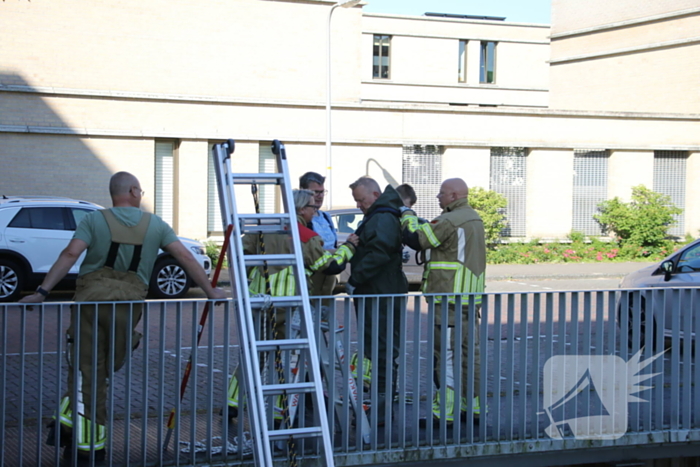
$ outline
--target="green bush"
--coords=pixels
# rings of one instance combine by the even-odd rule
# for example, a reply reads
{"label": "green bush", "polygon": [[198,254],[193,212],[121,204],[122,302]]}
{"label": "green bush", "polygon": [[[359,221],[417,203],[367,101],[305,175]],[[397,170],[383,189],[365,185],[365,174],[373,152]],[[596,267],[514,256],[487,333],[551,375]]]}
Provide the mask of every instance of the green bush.
{"label": "green bush", "polygon": [[205,250],[207,255],[211,260],[212,264],[212,268],[215,268],[218,262],[221,250],[221,246],[217,244],[213,241],[209,240],[209,241],[204,242]]}
{"label": "green bush", "polygon": [[492,245],[496,243],[500,240],[500,232],[508,225],[503,212],[507,205],[507,199],[501,194],[494,191],[484,189],[480,187],[474,187],[469,190],[469,203],[480,215],[484,224],[486,243]]}
{"label": "green bush", "polygon": [[604,231],[614,233],[622,247],[637,247],[655,249],[662,248],[665,244],[669,228],[675,223],[674,216],[683,212],[673,204],[669,196],[654,192],[642,185],[632,187],[632,201],[628,203],[622,202],[618,197],[603,202],[598,205],[600,213],[593,216],[603,227]]}
{"label": "green bush", "polygon": [[641,247],[629,244],[621,245],[615,242],[605,242],[594,238],[587,242],[577,240],[570,243],[549,243],[541,244],[536,240],[526,243],[499,244],[487,251],[487,263],[492,264],[523,264],[556,263],[609,262],[632,261],[658,261],[671,254],[684,244],[667,241],[656,247]]}

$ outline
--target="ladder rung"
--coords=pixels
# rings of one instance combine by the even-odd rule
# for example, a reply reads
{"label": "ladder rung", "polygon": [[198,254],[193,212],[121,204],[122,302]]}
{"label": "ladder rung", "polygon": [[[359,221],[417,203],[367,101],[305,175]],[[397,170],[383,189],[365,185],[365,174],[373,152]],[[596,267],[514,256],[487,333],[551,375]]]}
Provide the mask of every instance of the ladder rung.
{"label": "ladder rung", "polygon": [[269,225],[248,225],[242,226],[240,233],[285,233],[290,234],[290,231],[288,229],[288,225],[271,224]]}
{"label": "ladder rung", "polygon": [[283,173],[233,173],[231,177],[235,183],[244,184],[278,184],[285,179]]}
{"label": "ladder rung", "polygon": [[321,436],[322,432],[320,427],[306,427],[302,428],[285,429],[277,430],[273,430],[269,431],[269,437],[270,441],[279,441],[288,439],[290,436],[294,438],[308,438],[317,437]]}
{"label": "ladder rung", "polygon": [[279,349],[282,350],[288,350],[309,349],[309,344],[308,339],[278,339],[276,340],[264,340],[256,342],[257,350],[262,352],[265,351],[271,351]]}
{"label": "ladder rung", "polygon": [[268,296],[268,298],[262,297],[251,297],[250,300],[251,306],[257,309],[261,308],[269,302],[272,306],[281,307],[285,307],[302,306],[303,304],[301,296]]}
{"label": "ladder rung", "polygon": [[277,395],[287,393],[292,394],[311,393],[315,391],[315,387],[314,383],[308,382],[302,383],[291,383],[267,385],[262,385],[262,391],[264,395]]}
{"label": "ladder rung", "polygon": [[243,214],[239,215],[239,219],[242,224],[260,223],[265,224],[271,224],[276,223],[272,221],[284,222],[288,222],[292,216],[288,213],[264,213],[256,214],[250,213],[252,214]]}
{"label": "ladder rung", "polygon": [[243,258],[246,266],[262,266],[265,262],[269,265],[293,265],[296,261],[296,256],[293,254],[266,254],[264,255],[244,255]]}

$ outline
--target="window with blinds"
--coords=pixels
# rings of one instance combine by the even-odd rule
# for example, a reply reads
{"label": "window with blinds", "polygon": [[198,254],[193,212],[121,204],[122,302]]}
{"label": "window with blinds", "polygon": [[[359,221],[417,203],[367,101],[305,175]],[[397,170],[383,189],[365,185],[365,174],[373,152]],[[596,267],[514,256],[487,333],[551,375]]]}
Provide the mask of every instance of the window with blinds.
{"label": "window with blinds", "polygon": [[503,195],[507,198],[506,217],[509,225],[501,231],[501,235],[507,237],[520,237],[526,235],[526,212],[527,166],[526,149],[513,147],[499,147],[491,149],[490,164],[490,189]]}
{"label": "window with blinds", "polygon": [[214,164],[214,160],[211,156],[214,144],[211,142],[208,146],[208,192],[207,202],[208,210],[208,227],[209,237],[215,234],[219,234],[223,235],[223,230],[221,218],[221,212],[219,203],[218,190],[216,175]]}
{"label": "window with blinds", "polygon": [[574,155],[573,190],[573,203],[572,230],[588,235],[598,236],[602,234],[602,229],[600,225],[592,216],[598,212],[597,207],[599,203],[607,199],[607,188],[609,152],[604,150],[575,150]]}
{"label": "window with blinds", "polygon": [[[276,185],[259,185],[259,193],[260,213],[275,213],[277,205],[277,191],[278,189]],[[273,173],[277,172],[276,159],[272,151],[272,142],[260,142],[259,147],[259,173]]]}
{"label": "window with blinds", "polygon": [[[654,151],[653,191],[669,196],[672,202],[675,206],[685,210],[686,165],[688,156],[688,153],[684,151]],[[685,235],[684,216],[684,212],[675,216],[676,224],[669,230],[669,234],[679,236]]]}
{"label": "window with blinds", "polygon": [[175,142],[155,142],[155,214],[159,216],[172,227],[174,218],[174,156]]}
{"label": "window with blinds", "polygon": [[417,202],[413,207],[418,216],[430,220],[440,215],[441,211],[436,196],[439,191],[442,180],[442,158],[444,151],[444,146],[426,145],[412,145],[403,147],[402,178],[403,182],[412,186],[417,196]]}

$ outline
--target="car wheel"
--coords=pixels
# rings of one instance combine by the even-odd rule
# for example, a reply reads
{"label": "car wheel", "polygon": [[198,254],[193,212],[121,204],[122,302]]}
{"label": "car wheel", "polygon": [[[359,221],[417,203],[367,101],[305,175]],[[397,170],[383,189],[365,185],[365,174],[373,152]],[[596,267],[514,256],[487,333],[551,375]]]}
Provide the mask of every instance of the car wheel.
{"label": "car wheel", "polygon": [[171,257],[158,260],[152,274],[149,288],[152,296],[156,298],[175,299],[183,297],[189,290],[190,279],[188,275],[179,263],[174,258]]}
{"label": "car wheel", "polygon": [[24,276],[23,272],[15,262],[5,259],[0,259],[0,302],[16,302],[24,288]]}
{"label": "car wheel", "polygon": [[634,312],[634,308],[630,301],[630,305],[628,311],[628,348],[631,350],[636,351],[647,345],[646,334],[647,332],[651,332],[651,341],[652,349],[656,349],[657,345],[656,344],[657,337],[655,320],[652,321],[651,325],[648,323],[645,310],[645,301],[642,297],[641,306],[639,312],[639,334],[638,341],[635,341],[634,336],[634,331],[637,324],[637,319]]}

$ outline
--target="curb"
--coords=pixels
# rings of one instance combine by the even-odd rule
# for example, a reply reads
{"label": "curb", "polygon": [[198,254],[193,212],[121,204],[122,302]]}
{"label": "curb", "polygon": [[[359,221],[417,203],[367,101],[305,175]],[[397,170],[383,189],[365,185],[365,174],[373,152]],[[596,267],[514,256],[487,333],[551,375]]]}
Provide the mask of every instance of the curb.
{"label": "curb", "polygon": [[502,275],[493,275],[491,276],[487,275],[487,280],[496,281],[502,281],[516,279],[544,280],[549,279],[583,279],[587,278],[592,279],[620,279],[626,276],[628,273],[601,273],[597,274],[524,274]]}

